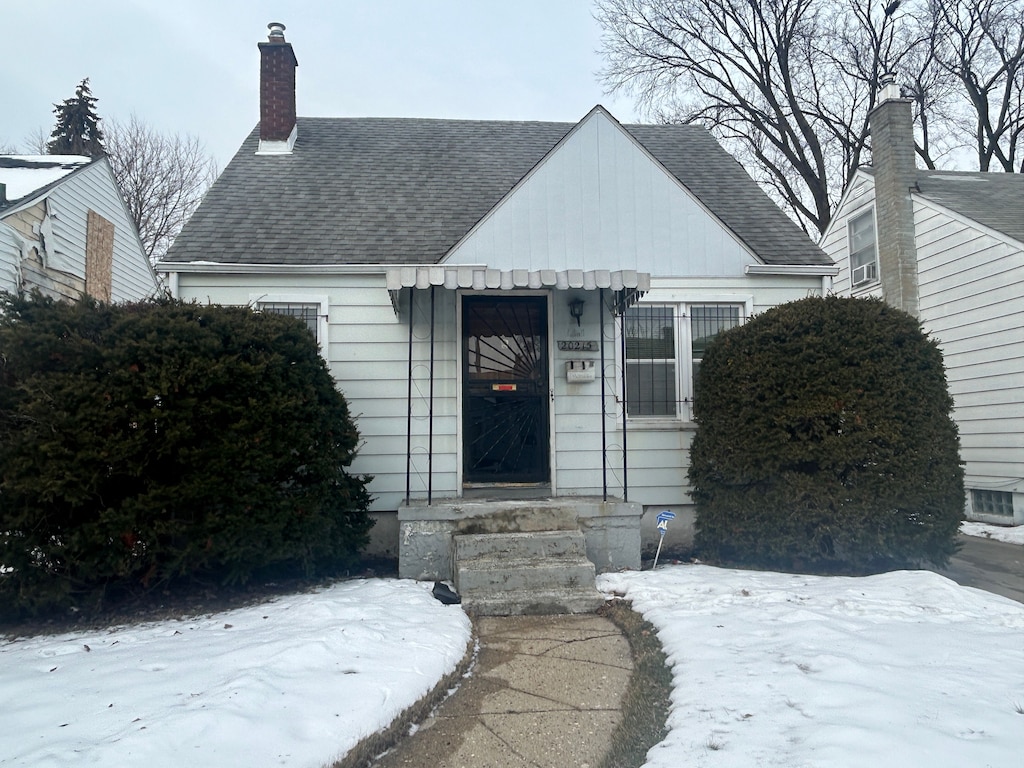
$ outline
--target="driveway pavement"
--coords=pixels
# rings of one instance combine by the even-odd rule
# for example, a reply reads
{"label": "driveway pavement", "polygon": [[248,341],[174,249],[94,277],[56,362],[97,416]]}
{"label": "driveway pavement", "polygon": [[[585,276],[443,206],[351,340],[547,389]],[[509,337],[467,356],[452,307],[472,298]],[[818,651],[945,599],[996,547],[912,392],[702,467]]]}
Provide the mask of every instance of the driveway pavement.
{"label": "driveway pavement", "polygon": [[952,558],[949,567],[945,569],[932,569],[962,585],[979,588],[1024,603],[1024,546],[978,537],[962,535],[959,538],[962,544],[960,551]]}

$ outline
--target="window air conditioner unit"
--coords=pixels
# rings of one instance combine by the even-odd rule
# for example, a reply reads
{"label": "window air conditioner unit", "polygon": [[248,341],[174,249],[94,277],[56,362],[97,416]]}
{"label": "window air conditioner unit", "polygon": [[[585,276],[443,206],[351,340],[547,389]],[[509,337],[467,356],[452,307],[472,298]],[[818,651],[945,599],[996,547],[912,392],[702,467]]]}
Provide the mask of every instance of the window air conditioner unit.
{"label": "window air conditioner unit", "polygon": [[853,285],[857,285],[877,279],[877,271],[875,263],[868,263],[855,268],[852,273],[852,281]]}

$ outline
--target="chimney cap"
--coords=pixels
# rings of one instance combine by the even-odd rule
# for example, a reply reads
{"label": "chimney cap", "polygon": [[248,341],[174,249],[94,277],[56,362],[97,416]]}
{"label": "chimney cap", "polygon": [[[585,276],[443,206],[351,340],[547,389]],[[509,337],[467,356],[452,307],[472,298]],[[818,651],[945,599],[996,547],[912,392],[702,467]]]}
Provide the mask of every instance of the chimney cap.
{"label": "chimney cap", "polygon": [[879,80],[879,102],[902,98],[902,92],[896,80],[896,72],[889,71],[880,75]]}
{"label": "chimney cap", "polygon": [[268,38],[269,42],[280,43],[285,42],[284,32],[286,28],[284,24],[279,22],[272,22],[268,24],[269,33]]}

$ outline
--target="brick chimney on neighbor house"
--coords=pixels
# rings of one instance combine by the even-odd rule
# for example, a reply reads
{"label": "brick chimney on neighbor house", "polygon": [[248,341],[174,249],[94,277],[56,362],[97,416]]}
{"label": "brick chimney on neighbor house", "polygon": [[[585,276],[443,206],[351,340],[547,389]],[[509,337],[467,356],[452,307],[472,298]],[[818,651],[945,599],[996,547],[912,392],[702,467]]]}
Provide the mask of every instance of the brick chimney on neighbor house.
{"label": "brick chimney on neighbor house", "polygon": [[880,281],[885,301],[913,315],[918,316],[918,278],[913,205],[910,192],[917,182],[917,176],[911,100],[903,98],[892,74],[882,76],[879,103],[869,115],[875,191],[876,240],[878,251]]}
{"label": "brick chimney on neighbor house", "polygon": [[261,55],[260,84],[260,138],[258,154],[287,154],[291,152],[296,136],[295,72],[297,61],[291,44],[286,41],[284,35],[285,25],[273,21],[268,26],[269,30],[268,41],[257,44]]}

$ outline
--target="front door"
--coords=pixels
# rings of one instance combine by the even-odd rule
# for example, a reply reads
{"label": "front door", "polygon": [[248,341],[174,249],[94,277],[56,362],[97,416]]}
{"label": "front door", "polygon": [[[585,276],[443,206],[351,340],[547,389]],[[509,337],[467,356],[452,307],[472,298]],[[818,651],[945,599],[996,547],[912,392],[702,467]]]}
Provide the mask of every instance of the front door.
{"label": "front door", "polygon": [[510,297],[470,296],[463,299],[463,387],[464,481],[468,483],[542,483],[550,480],[548,422],[549,393],[546,297]]}

